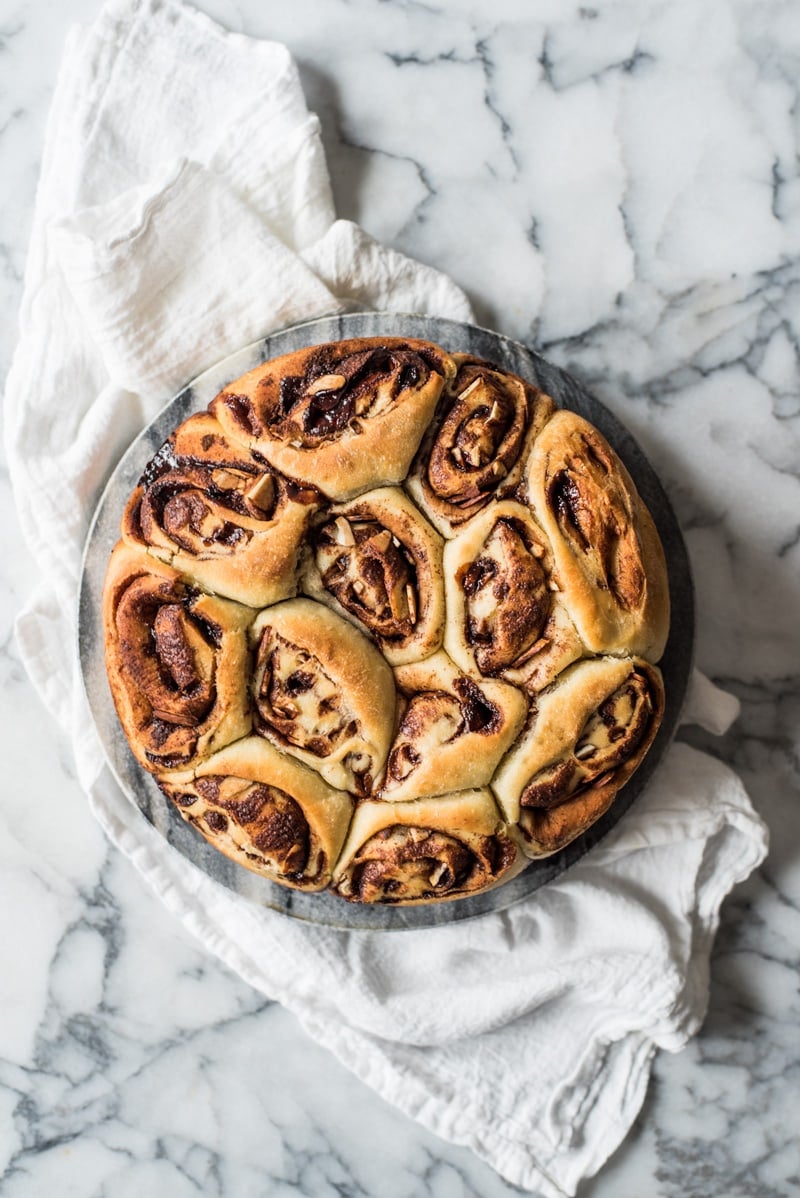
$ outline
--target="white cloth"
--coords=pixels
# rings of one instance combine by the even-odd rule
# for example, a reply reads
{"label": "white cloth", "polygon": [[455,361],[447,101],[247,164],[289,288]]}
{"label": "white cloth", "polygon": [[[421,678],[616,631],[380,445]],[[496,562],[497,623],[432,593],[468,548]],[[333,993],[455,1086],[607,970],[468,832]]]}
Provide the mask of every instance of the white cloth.
{"label": "white cloth", "polygon": [[[429,931],[382,934],[323,930],[253,907],[215,884],[168,847],[119,790],[106,767],[86,710],[70,650],[82,542],[99,489],[124,447],[178,387],[225,354],[283,324],[356,305],[470,319],[468,301],[446,277],[377,244],[355,225],[335,220],[317,120],[307,112],[296,72],[285,47],[226,33],[190,9],[157,0],[112,0],[92,27],[70,35],[49,121],[21,314],[20,339],[5,393],[8,455],[19,515],[45,580],[17,623],[23,657],[51,712],[71,731],[81,779],[99,821],[186,926],[249,982],[293,1011],[308,1030],[378,1092],[440,1135],[473,1148],[512,1181],[549,1195],[571,1194],[582,1177],[595,1172],[624,1136],[642,1102],[655,1046],[677,1050],[702,1021],[708,990],[708,958],[721,900],[763,858],[767,836],[738,780],[725,766],[685,745],[675,745],[654,781],[613,833],[563,877],[506,912]],[[713,731],[723,731],[735,715],[736,703],[697,675],[687,711]]]}

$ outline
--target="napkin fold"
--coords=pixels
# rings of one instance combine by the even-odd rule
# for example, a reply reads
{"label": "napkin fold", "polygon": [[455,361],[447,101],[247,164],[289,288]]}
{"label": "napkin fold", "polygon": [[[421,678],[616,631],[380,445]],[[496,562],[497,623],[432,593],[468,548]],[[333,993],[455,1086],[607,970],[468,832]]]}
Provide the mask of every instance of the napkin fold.
{"label": "napkin fold", "polygon": [[[115,784],[92,727],[71,649],[83,542],[101,487],[129,441],[188,379],[246,343],[294,321],[360,307],[471,319],[469,301],[446,276],[376,242],[356,225],[335,218],[318,120],[307,110],[295,66],[285,46],[228,33],[188,7],[158,0],[110,0],[92,26],[71,31],[46,132],[16,351],[5,394],[7,456],[21,522],[43,578],[16,625],[23,659],[49,710],[71,734],[79,775],[99,822],[183,923],[248,982],[294,1011],[309,1033],[382,1095],[441,1136],[469,1146],[511,1181],[549,1196],[572,1194],[582,1178],[596,1171],[624,1136],[642,1103],[655,1047],[677,1051],[701,1024],[707,1000],[709,954],[722,899],[764,859],[767,835],[737,777],[721,763],[683,744],[674,745],[652,783],[613,832],[561,878],[506,911],[430,930],[390,934],[338,931],[310,926],[250,905],[216,884],[167,846]],[[735,718],[737,702],[695,673],[686,715],[718,734]]]}

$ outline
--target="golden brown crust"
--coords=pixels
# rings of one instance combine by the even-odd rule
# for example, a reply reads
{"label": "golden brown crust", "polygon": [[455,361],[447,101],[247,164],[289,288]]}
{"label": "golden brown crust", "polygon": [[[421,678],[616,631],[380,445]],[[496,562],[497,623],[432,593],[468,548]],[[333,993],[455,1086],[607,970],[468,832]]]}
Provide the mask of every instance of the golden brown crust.
{"label": "golden brown crust", "polygon": [[122,521],[122,538],[127,544],[142,547],[205,589],[257,609],[296,594],[299,551],[308,519],[322,497],[281,477],[225,435],[219,423],[207,412],[197,413],[180,425],[151,461],[127,504]]}
{"label": "golden brown crust", "polygon": [[528,860],[561,850],[600,818],[648,752],[663,716],[664,697],[658,661],[670,622],[666,569],[655,527],[625,468],[597,430],[506,369],[417,340],[371,337],[311,347],[266,363],[233,382],[175,430],[146,468],[127,505],[106,578],[103,609],[109,682],[123,728],[138,760],[203,836],[230,859],[281,884],[307,890],[331,889],[351,902],[435,903],[482,892],[512,877]]}
{"label": "golden brown crust", "polygon": [[441,646],[445,620],[444,586],[442,568],[442,539],[399,487],[386,487],[371,491],[347,503],[333,506],[313,527],[302,583],[305,592],[343,614],[374,639],[388,662],[397,665],[426,658]]}
{"label": "golden brown crust", "polygon": [[523,732],[490,783],[508,822],[520,826],[529,856],[547,856],[568,844],[603,814],[646,755],[660,726],[664,708],[663,684],[659,670],[643,659],[596,658],[571,665],[536,701]]}
{"label": "golden brown crust", "polygon": [[282,753],[260,737],[248,736],[209,758],[197,770],[171,773],[161,778],[160,785],[185,820],[193,825],[214,847],[245,868],[292,888],[314,891],[323,890],[330,882],[332,866],[339,854],[353,813],[353,797],[329,786],[318,774]]}
{"label": "golden brown crust", "polygon": [[500,816],[489,790],[480,789],[440,797],[394,803],[370,800],[358,806],[345,844],[334,870],[332,888],[342,897],[352,901],[401,905],[443,901],[480,893],[508,880],[524,866],[524,858]]}
{"label": "golden brown crust", "polygon": [[266,363],[231,383],[209,406],[230,436],[258,451],[276,469],[294,479],[311,483],[330,499],[345,500],[371,488],[403,480],[435,408],[445,380],[456,371],[452,359],[437,346],[420,340],[396,338],[372,338],[347,340],[304,349]]}
{"label": "golden brown crust", "polygon": [[628,652],[657,662],[663,653],[669,628],[669,593],[664,552],[652,520],[623,464],[599,432],[576,413],[561,411],[548,423],[533,448],[526,471],[526,494],[552,546],[556,573],[568,599],[569,612],[585,645],[594,653]]}
{"label": "golden brown crust", "polygon": [[511,494],[518,483],[531,445],[555,409],[550,397],[517,376],[486,361],[463,354],[452,355],[458,371],[446,387],[433,422],[421,446],[408,479],[408,487],[419,506],[446,538],[452,535],[465,522],[482,510],[491,499]]}
{"label": "golden brown crust", "polygon": [[255,730],[272,741],[277,747],[319,772],[333,787],[360,795],[370,794],[382,772],[394,729],[396,697],[391,669],[368,638],[344,618],[315,601],[306,598],[285,601],[260,613],[251,631],[256,652],[252,686]]}
{"label": "golden brown crust", "polygon": [[111,556],[105,583],[103,601],[105,649],[109,681],[118,716],[138,762],[153,773],[194,764],[249,731],[251,724],[247,694],[248,650],[246,633],[254,615],[249,608],[193,590],[175,570],[119,542]]}
{"label": "golden brown crust", "polygon": [[552,575],[552,554],[544,534],[528,508],[512,499],[492,503],[464,526],[445,547],[444,560],[448,614],[444,645],[450,655],[465,671],[486,676],[502,676],[538,689],[550,682],[557,673],[583,654],[584,647],[562,606]]}
{"label": "golden brown crust", "polygon": [[440,651],[423,662],[395,668],[395,680],[406,701],[397,734],[390,750],[380,797],[394,802],[486,786],[503,755],[524,723],[527,710],[526,698],[518,689],[494,680],[477,680],[468,676],[456,666],[444,652]]}

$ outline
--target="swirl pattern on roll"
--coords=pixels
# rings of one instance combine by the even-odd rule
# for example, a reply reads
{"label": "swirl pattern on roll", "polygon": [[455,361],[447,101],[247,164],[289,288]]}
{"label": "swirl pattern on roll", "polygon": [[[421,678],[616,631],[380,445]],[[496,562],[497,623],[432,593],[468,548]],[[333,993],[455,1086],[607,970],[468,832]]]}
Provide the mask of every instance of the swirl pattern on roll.
{"label": "swirl pattern on roll", "polygon": [[554,416],[536,442],[527,465],[526,493],[552,546],[556,571],[571,596],[571,615],[588,650],[597,653],[627,651],[657,661],[664,652],[669,624],[668,587],[663,549],[651,517],[622,462],[600,433],[576,413],[561,411]]}
{"label": "swirl pattern on roll", "polygon": [[256,619],[252,632],[257,652],[252,685],[256,731],[321,774],[334,787],[361,795],[369,795],[384,766],[394,725],[396,697],[391,670],[372,643],[350,623],[323,606],[308,599],[297,599],[273,606]]}
{"label": "swirl pattern on roll", "polygon": [[299,551],[309,517],[320,497],[316,491],[282,478],[226,437],[219,423],[209,413],[198,413],[183,423],[153,457],[129,501],[123,517],[122,534],[127,544],[140,545],[210,591],[259,609],[296,593]]}
{"label": "swirl pattern on roll", "polygon": [[548,541],[528,508],[514,500],[496,501],[462,527],[458,534],[445,545],[444,561],[449,616],[445,636],[445,648],[462,669],[488,676],[502,676],[537,690],[548,683],[557,673],[583,654],[584,647],[562,603],[553,572],[553,560]]}
{"label": "swirl pattern on roll", "polygon": [[380,797],[396,801],[484,787],[488,784],[497,766],[523,724],[527,710],[526,698],[517,688],[492,680],[475,680],[459,670],[443,651],[424,661],[395,669],[395,680],[404,697],[404,706],[397,733],[391,747]]}
{"label": "swirl pattern on roll", "polygon": [[408,482],[414,496],[445,537],[488,504],[492,498],[511,494],[519,481],[529,446],[554,411],[552,399],[520,378],[479,359],[454,354],[457,372],[442,398],[436,422],[423,443]]}
{"label": "swirl pattern on roll", "polygon": [[370,488],[403,480],[435,408],[444,383],[456,372],[453,360],[438,347],[425,342],[395,338],[373,338],[317,346],[291,354],[251,371],[214,399],[210,409],[228,432],[262,454],[277,469],[296,480],[310,480],[330,499],[345,500]]}
{"label": "swirl pattern on roll", "polygon": [[332,887],[340,896],[351,901],[400,905],[452,899],[483,891],[514,875],[522,866],[523,859],[507,827],[502,822],[488,790],[472,790],[435,799],[423,799],[400,803],[369,801],[357,807],[348,837],[334,872]]}
{"label": "swirl pattern on roll", "polygon": [[213,755],[195,771],[171,773],[160,778],[161,788],[174,803],[184,820],[193,825],[214,847],[245,868],[295,889],[320,890],[330,883],[331,867],[339,854],[352,814],[353,798],[328,786],[318,774],[283,754],[259,737],[248,736]]}
{"label": "swirl pattern on roll", "polygon": [[596,658],[574,664],[539,696],[528,726],[495,775],[492,786],[508,819],[519,827],[526,839],[526,851],[535,856],[549,855],[574,838],[576,825],[582,830],[607,810],[621,786],[628,780],[644,758],[660,725],[664,705],[663,686],[659,671],[643,659]]}
{"label": "swirl pattern on roll", "polygon": [[349,503],[332,507],[310,533],[311,550],[302,585],[309,595],[331,605],[372,636],[392,666],[427,657],[441,645],[445,619],[441,537],[420,514],[400,488],[379,488]]}
{"label": "swirl pattern on roll", "polygon": [[251,725],[246,689],[247,665],[247,631],[253,612],[231,602],[191,590],[175,571],[119,544],[110,563],[104,600],[104,620],[109,680],[119,717],[138,761],[154,772],[186,766],[248,731]]}

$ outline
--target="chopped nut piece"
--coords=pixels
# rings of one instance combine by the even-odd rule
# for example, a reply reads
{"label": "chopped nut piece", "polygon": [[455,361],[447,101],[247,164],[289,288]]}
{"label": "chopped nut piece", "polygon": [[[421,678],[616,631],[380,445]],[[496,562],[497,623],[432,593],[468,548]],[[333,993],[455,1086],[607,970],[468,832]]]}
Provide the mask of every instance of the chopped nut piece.
{"label": "chopped nut piece", "polygon": [[354,536],[349,522],[343,516],[338,516],[334,522],[334,539],[336,543],[342,546],[351,546],[355,544]]}
{"label": "chopped nut piece", "polygon": [[406,596],[409,614],[409,618],[412,624],[416,624],[417,614],[417,610],[416,595],[414,587],[409,583],[406,588]]}
{"label": "chopped nut piece", "polygon": [[215,485],[224,489],[229,489],[238,488],[242,482],[242,476],[224,468],[219,468],[212,471],[212,478]]}
{"label": "chopped nut piece", "polygon": [[332,391],[340,389],[344,386],[346,380],[344,376],[340,374],[327,374],[313,381],[306,389],[306,394],[312,396],[325,391]]}
{"label": "chopped nut piece", "polygon": [[268,511],[272,506],[275,496],[275,483],[272,474],[266,473],[258,478],[247,493],[247,497],[254,506],[264,511]]}
{"label": "chopped nut piece", "polygon": [[475,388],[479,386],[482,381],[482,377],[478,376],[461,392],[458,394],[458,398],[462,400],[469,396]]}

